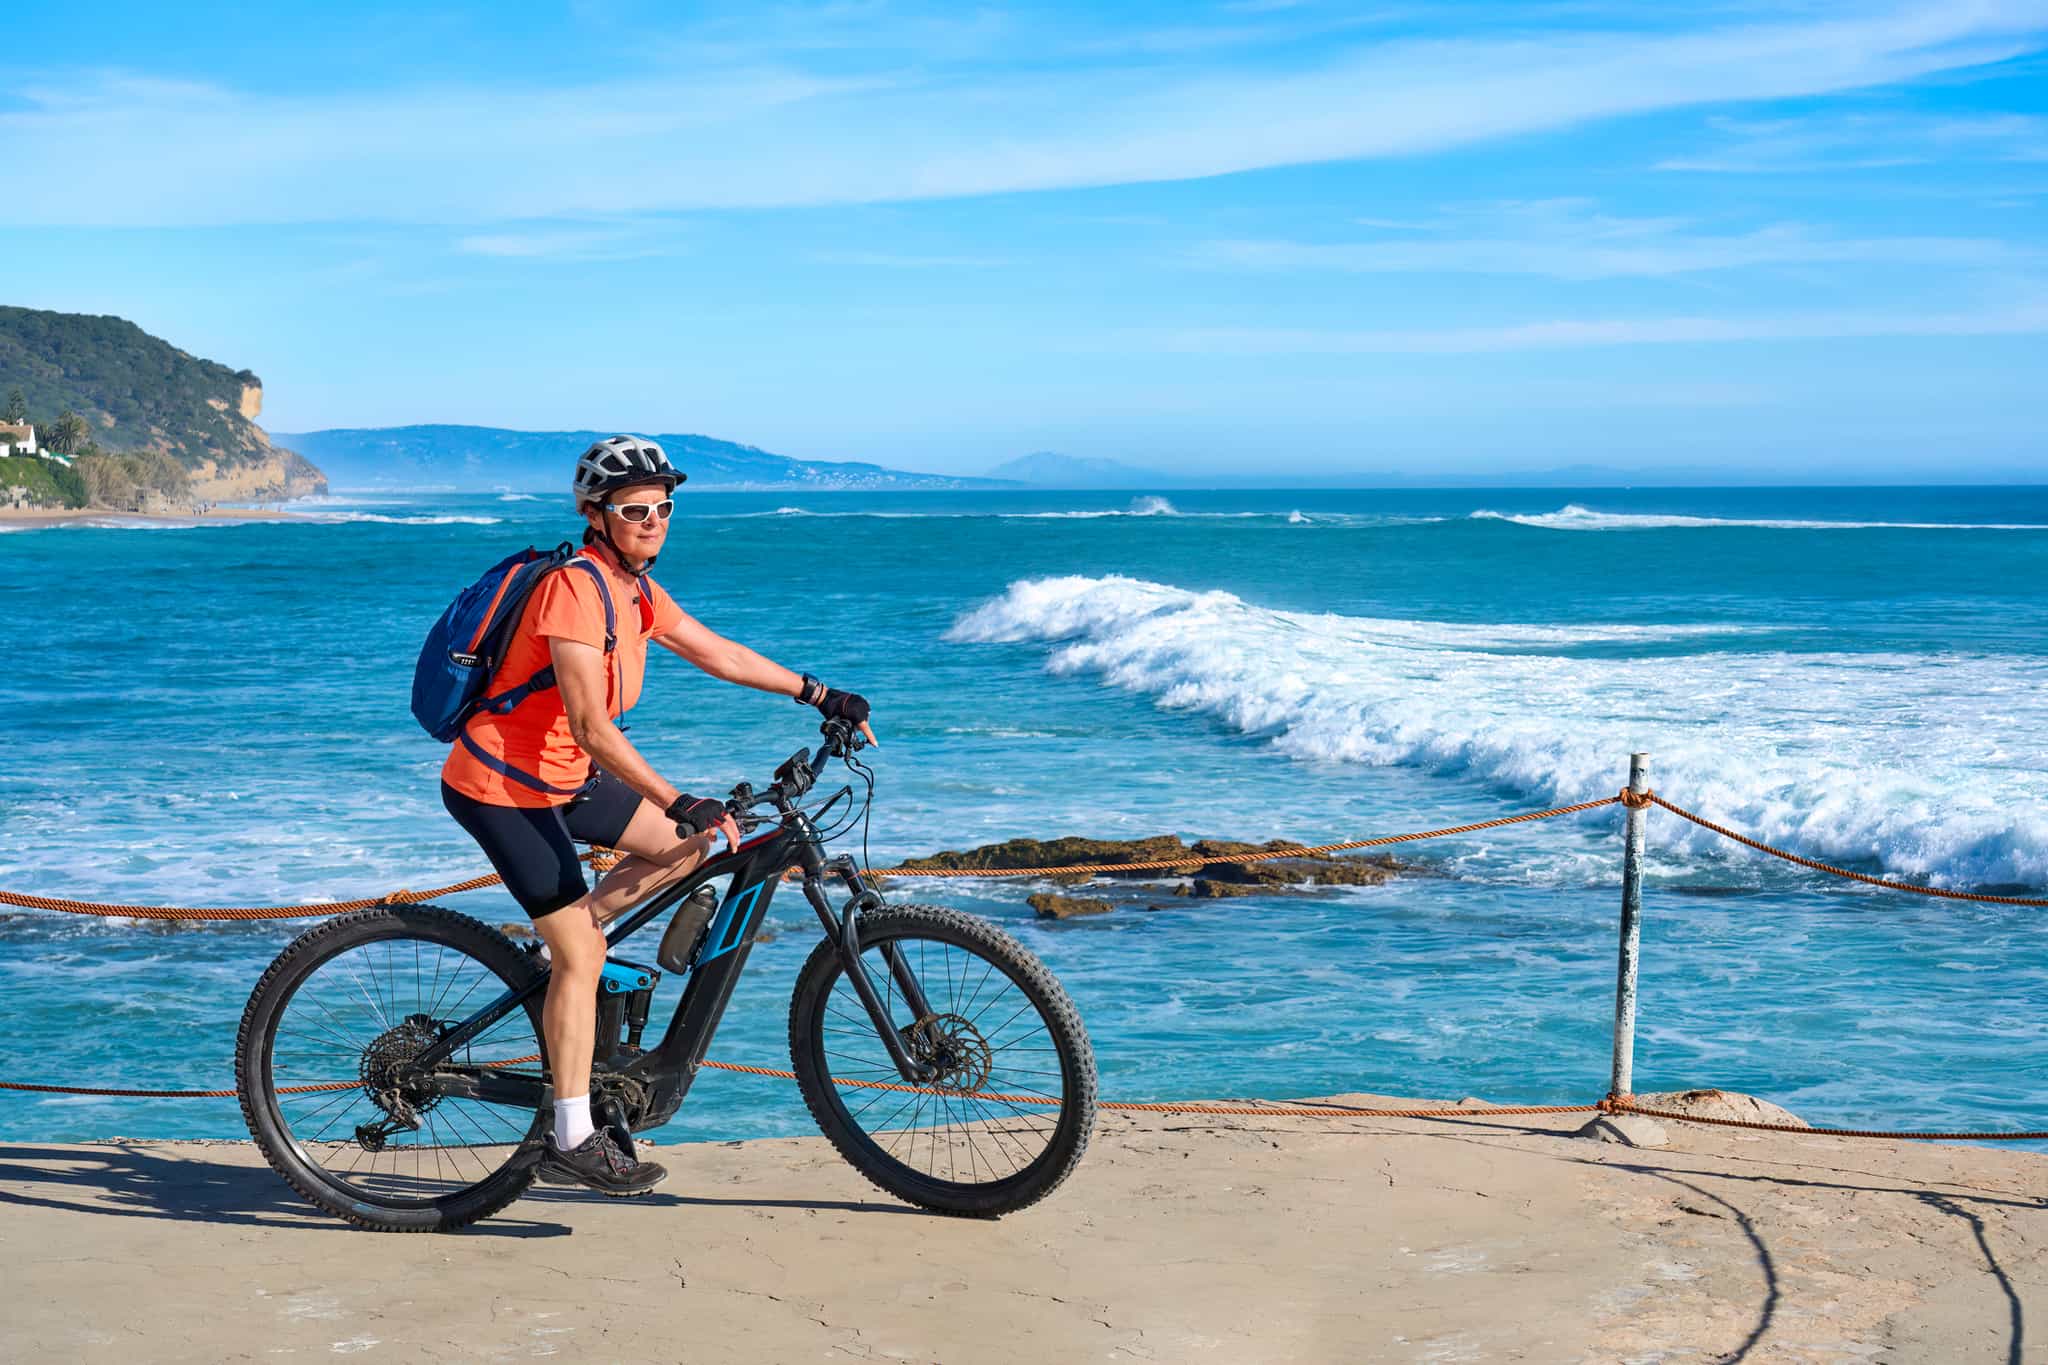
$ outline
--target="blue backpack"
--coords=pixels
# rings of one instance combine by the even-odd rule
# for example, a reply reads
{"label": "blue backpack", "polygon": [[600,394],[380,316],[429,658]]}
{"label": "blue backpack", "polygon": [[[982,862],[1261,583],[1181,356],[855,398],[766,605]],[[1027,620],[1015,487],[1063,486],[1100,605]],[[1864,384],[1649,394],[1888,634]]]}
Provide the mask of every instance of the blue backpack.
{"label": "blue backpack", "polygon": [[614,606],[604,573],[566,541],[549,552],[529,548],[499,562],[456,597],[429,632],[416,665],[411,704],[413,716],[434,739],[447,743],[462,738],[465,725],[479,709],[505,715],[534,693],[556,686],[553,666],[545,666],[528,679],[492,695],[488,690],[532,593],[547,575],[562,568],[587,571],[598,587],[605,611],[605,655],[610,656],[616,645]]}

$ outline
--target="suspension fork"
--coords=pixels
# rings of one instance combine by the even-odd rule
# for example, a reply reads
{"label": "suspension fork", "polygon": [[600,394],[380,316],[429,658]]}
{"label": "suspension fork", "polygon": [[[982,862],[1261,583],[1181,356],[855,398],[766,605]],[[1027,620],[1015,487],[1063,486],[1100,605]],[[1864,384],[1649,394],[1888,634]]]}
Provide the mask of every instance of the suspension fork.
{"label": "suspension fork", "polygon": [[[815,870],[807,869],[803,884],[805,895],[822,922],[828,939],[837,947],[844,972],[867,1011],[881,1039],[904,1080],[924,1084],[936,1075],[935,1069],[910,1057],[900,1034],[862,964],[857,912],[881,903],[878,896],[863,884],[849,859],[835,859]],[[919,1022],[932,1014],[920,983],[896,945],[890,942],[881,949],[894,981]],[[835,912],[827,898],[820,873],[828,866],[840,874],[854,893],[842,912]]]}

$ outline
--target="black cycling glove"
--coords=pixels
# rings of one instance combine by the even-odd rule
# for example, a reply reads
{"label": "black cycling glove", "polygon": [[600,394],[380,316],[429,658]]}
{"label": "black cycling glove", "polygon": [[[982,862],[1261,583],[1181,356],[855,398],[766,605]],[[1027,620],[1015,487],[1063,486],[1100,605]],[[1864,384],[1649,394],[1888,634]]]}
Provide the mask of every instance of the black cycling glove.
{"label": "black cycling glove", "polygon": [[826,719],[846,721],[856,725],[865,724],[870,718],[870,703],[858,694],[828,688],[816,707]]}
{"label": "black cycling glove", "polygon": [[827,720],[839,720],[862,726],[869,721],[871,713],[870,703],[858,694],[831,689],[810,674],[802,674],[802,690],[794,699],[800,704],[814,705]]}
{"label": "black cycling glove", "polygon": [[726,817],[727,813],[723,803],[713,799],[696,797],[683,793],[667,807],[664,814],[675,823],[678,833],[687,839],[717,827]]}

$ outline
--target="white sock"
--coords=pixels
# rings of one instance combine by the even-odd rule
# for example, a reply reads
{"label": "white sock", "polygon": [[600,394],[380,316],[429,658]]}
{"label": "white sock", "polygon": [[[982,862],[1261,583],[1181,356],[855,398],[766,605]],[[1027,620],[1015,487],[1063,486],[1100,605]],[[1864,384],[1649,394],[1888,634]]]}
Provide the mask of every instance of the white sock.
{"label": "white sock", "polygon": [[590,1111],[588,1093],[569,1099],[557,1099],[554,1103],[555,1117],[554,1136],[558,1149],[567,1152],[580,1145],[594,1133],[594,1127]]}

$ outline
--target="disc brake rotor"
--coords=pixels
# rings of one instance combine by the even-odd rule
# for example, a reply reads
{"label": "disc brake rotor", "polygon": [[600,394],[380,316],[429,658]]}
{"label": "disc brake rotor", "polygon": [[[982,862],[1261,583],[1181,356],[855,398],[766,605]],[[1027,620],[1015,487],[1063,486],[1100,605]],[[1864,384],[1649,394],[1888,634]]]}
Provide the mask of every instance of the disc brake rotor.
{"label": "disc brake rotor", "polygon": [[986,1040],[971,1021],[957,1014],[926,1015],[903,1032],[906,1044],[914,1060],[933,1067],[933,1084],[948,1088],[972,1092],[985,1088],[993,1066],[993,1053]]}

